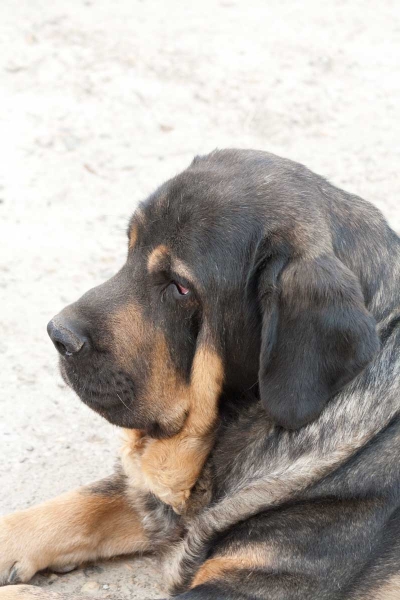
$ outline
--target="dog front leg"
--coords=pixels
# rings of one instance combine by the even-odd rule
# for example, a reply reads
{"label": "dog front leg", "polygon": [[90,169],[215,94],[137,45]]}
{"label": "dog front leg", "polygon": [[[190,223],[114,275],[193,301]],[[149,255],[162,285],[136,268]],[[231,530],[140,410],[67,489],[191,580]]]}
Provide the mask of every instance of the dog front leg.
{"label": "dog front leg", "polygon": [[131,504],[117,474],[114,477],[60,496],[37,506],[0,518],[0,585],[29,581],[36,572],[48,568],[58,571],[66,571],[82,563],[124,554],[145,551],[151,549],[151,543],[143,528],[139,514]]}

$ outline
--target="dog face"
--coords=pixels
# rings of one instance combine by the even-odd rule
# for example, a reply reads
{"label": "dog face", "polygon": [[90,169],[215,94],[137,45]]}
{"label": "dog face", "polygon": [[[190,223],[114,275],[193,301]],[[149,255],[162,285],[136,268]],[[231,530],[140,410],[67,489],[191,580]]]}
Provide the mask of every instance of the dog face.
{"label": "dog face", "polygon": [[[206,421],[223,394],[238,394],[252,387],[256,387],[266,411],[277,424],[294,429],[317,417],[329,398],[354,378],[372,359],[378,347],[374,321],[365,306],[363,292],[357,277],[336,255],[329,203],[318,185],[327,184],[299,165],[258,151],[221,151],[196,159],[188,169],[159,188],[133,215],[128,232],[128,253],[125,265],[111,280],[91,290],[49,322],[48,331],[61,356],[61,370],[65,378],[85,403],[116,425],[142,430],[154,437],[169,437],[180,431],[193,411]],[[342,209],[340,198],[335,200],[335,219]],[[345,235],[352,235],[350,226]]]}

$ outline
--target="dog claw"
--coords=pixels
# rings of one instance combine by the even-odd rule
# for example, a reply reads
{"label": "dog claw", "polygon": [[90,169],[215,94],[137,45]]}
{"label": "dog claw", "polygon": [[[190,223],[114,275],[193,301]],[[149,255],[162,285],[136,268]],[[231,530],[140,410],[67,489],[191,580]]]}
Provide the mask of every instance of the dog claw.
{"label": "dog claw", "polygon": [[9,578],[8,579],[8,583],[12,584],[16,584],[21,582],[19,575],[18,568],[15,566],[13,566],[10,572]]}

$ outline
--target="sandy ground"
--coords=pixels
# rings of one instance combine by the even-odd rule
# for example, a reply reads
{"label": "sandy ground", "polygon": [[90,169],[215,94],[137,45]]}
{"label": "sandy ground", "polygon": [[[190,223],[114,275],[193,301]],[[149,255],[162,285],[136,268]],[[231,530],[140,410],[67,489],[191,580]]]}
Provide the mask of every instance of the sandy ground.
{"label": "sandy ground", "polygon": [[[138,0],[0,1],[0,144],[2,163],[0,185],[1,293],[0,354],[0,514],[22,508],[110,473],[118,443],[117,431],[83,406],[63,384],[57,371],[57,357],[44,329],[49,318],[90,287],[109,277],[122,263],[125,252],[125,225],[136,203],[162,181],[186,166],[195,154],[226,146],[266,149],[299,160],[336,183],[373,201],[382,209],[396,229],[400,230],[399,122],[400,86],[400,9],[398,0],[332,2],[276,0],[182,2],[178,0]],[[59,577],[40,575],[34,583],[72,592],[99,584],[101,596],[120,600],[159,597],[164,589],[151,558],[114,561]]]}

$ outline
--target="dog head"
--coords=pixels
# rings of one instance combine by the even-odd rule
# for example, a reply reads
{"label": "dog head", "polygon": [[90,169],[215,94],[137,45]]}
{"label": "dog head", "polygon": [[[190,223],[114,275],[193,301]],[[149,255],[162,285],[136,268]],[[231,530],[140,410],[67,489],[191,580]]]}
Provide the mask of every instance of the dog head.
{"label": "dog head", "polygon": [[[104,284],[93,289],[54,318],[48,326],[50,336],[61,355],[61,371],[82,400],[115,425],[143,430],[154,437],[168,437],[180,431],[193,410],[206,416],[224,394],[238,393],[257,385],[262,404],[275,423],[294,430],[317,417],[329,399],[363,370],[379,349],[374,320],[367,309],[359,278],[337,251],[338,237],[354,241],[358,234],[345,215],[346,197],[300,165],[260,152],[226,150],[195,159],[186,171],[164,184],[137,209],[129,224],[127,261],[119,272]],[[357,215],[363,221],[364,204]]]}

